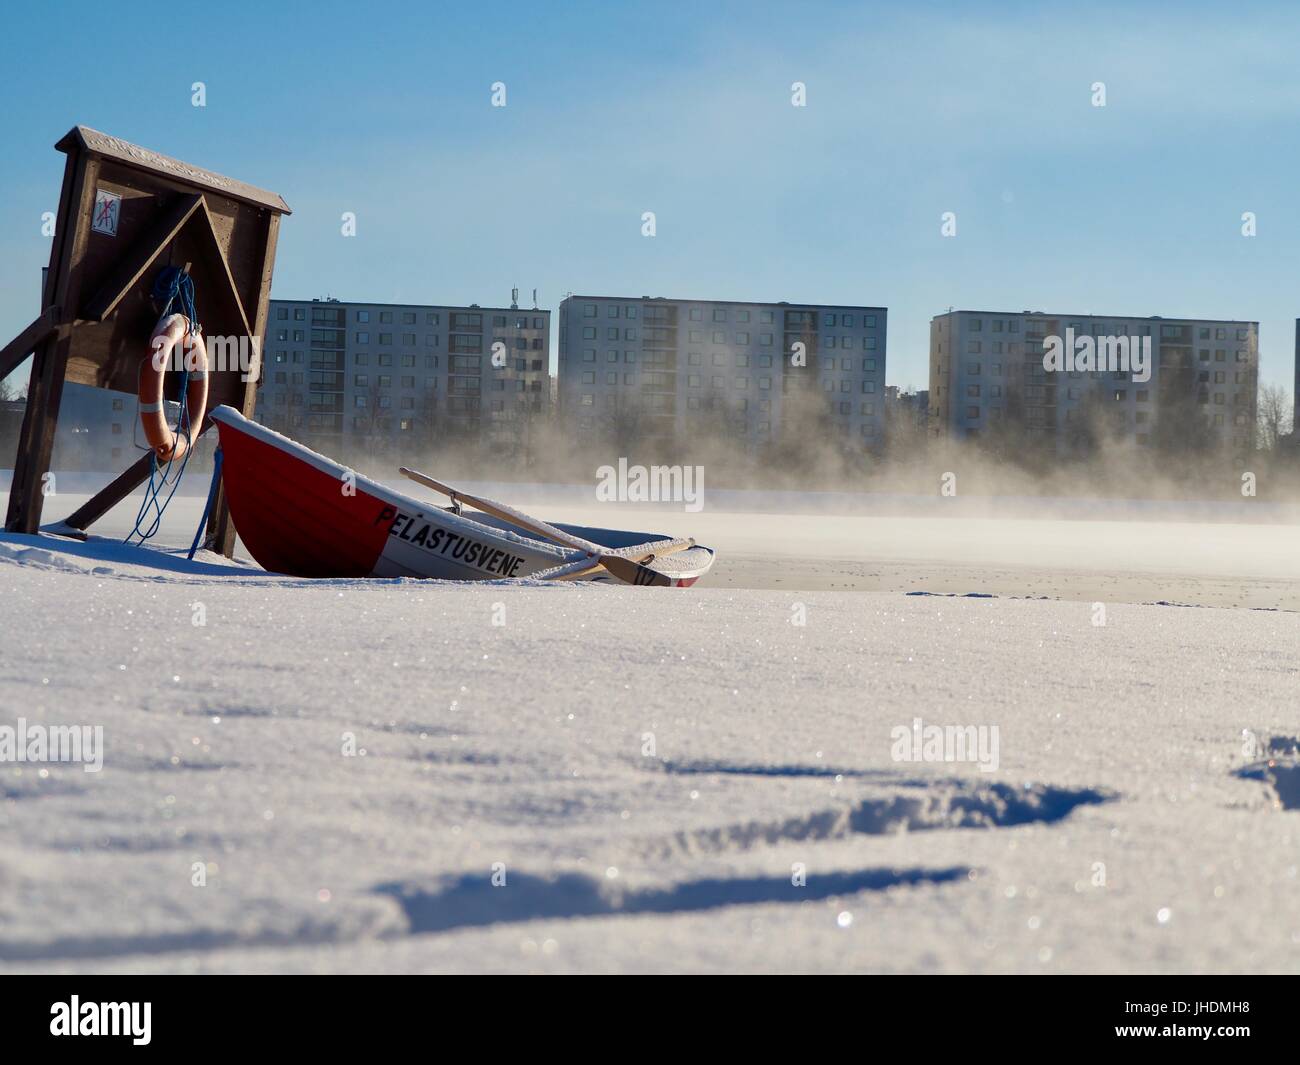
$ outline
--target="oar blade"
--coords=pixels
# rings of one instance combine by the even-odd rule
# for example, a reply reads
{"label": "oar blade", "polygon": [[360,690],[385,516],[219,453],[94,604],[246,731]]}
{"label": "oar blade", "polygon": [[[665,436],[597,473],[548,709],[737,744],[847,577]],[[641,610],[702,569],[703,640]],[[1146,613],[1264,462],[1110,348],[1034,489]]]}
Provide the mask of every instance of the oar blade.
{"label": "oar blade", "polygon": [[616,555],[601,555],[600,563],[616,578],[626,583],[638,586],[650,586],[671,587],[673,582],[671,578],[647,566],[641,564],[631,559]]}

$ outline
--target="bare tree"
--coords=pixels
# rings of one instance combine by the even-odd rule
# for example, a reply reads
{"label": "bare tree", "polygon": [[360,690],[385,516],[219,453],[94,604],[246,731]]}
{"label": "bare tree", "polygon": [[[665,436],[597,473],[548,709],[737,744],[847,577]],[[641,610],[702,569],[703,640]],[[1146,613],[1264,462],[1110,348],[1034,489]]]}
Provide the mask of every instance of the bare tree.
{"label": "bare tree", "polygon": [[888,454],[899,458],[916,456],[925,452],[929,444],[928,414],[919,404],[915,390],[910,386],[892,395],[887,391],[883,399],[885,443]]}
{"label": "bare tree", "polygon": [[419,453],[431,453],[437,445],[439,432],[442,427],[442,422],[438,391],[433,387],[426,387],[417,400],[413,420],[419,446]]}
{"label": "bare tree", "polygon": [[617,395],[610,396],[608,405],[603,409],[599,417],[599,430],[603,441],[621,456],[628,456],[642,442],[646,427],[646,413],[638,395]]}
{"label": "bare tree", "polygon": [[1175,386],[1160,389],[1155,424],[1151,434],[1152,444],[1158,454],[1168,459],[1182,460],[1198,456],[1204,457],[1217,447],[1217,438],[1211,426],[1204,394],[1181,387],[1182,381]]}
{"label": "bare tree", "polygon": [[809,383],[792,377],[793,385],[781,396],[781,413],[778,433],[763,450],[762,461],[764,468],[778,475],[789,475],[808,480],[819,475],[838,476],[842,473],[842,456],[838,445],[844,436],[837,427],[837,418],[830,393],[818,387],[815,377]]}
{"label": "bare tree", "polygon": [[391,446],[391,408],[381,405],[380,389],[376,387],[368,390],[364,408],[360,408],[362,424],[356,427],[353,434],[354,444],[353,450],[359,457],[363,457],[373,469],[387,455]]}
{"label": "bare tree", "polygon": [[525,469],[536,467],[538,460],[537,441],[544,434],[548,404],[544,401],[543,388],[549,388],[547,381],[534,378],[527,382],[527,389],[518,395],[516,415],[517,425],[516,433],[517,459]]}
{"label": "bare tree", "polygon": [[1283,386],[1265,384],[1260,386],[1258,399],[1257,420],[1258,443],[1261,449],[1271,451],[1276,449],[1280,441],[1292,431],[1293,424],[1291,396]]}

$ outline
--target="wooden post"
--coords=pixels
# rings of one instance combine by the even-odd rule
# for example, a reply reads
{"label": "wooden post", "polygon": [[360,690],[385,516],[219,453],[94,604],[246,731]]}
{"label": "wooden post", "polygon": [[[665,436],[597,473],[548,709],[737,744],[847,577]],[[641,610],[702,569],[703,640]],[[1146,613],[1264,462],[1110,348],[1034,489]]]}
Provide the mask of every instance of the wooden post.
{"label": "wooden post", "polygon": [[[65,378],[71,335],[66,329],[47,337],[35,347],[26,405],[10,492],[6,523],[7,531],[32,534],[38,532],[45,498],[44,478],[49,469]],[[87,240],[86,227],[79,227],[71,245],[65,242],[59,246],[60,261],[51,263],[53,305],[62,308],[77,307],[80,295],[79,259]],[[80,153],[75,160],[71,194],[81,213],[88,215],[93,205],[95,182],[99,167],[98,159]]]}
{"label": "wooden post", "polygon": [[[250,420],[255,412],[257,385],[262,369],[261,362],[265,354],[265,341],[269,317],[269,298],[280,223],[280,214],[268,212],[267,229],[264,254],[260,272],[260,285],[252,337],[257,346],[259,366],[246,383],[240,412]],[[228,499],[223,482],[218,485],[207,527],[204,544],[205,548],[232,558],[237,534],[230,516]]]}

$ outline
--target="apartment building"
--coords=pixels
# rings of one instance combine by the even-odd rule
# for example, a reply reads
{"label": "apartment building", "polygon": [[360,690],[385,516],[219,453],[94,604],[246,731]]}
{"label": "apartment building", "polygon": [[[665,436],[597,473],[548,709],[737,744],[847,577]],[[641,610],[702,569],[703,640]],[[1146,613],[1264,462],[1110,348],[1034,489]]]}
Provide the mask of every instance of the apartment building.
{"label": "apartment building", "polygon": [[[557,394],[560,416],[578,439],[615,435],[633,425],[639,437],[651,439],[687,438],[704,423],[751,451],[776,442],[793,426],[796,411],[814,410],[819,427],[853,450],[874,450],[883,443],[887,310],[881,307],[570,295],[560,305]],[[798,403],[818,395],[820,401]]]}
{"label": "apartment building", "polygon": [[[64,388],[55,440],[52,468],[62,471],[120,472],[150,450],[140,426],[137,396],[67,381]],[[196,442],[187,470],[211,469],[208,461],[215,444],[215,433]],[[166,401],[164,413],[169,425],[177,424],[180,411],[176,402]]]}
{"label": "apartment building", "polygon": [[448,432],[506,447],[523,444],[531,423],[549,410],[549,360],[550,310],[535,309],[346,302],[335,299],[297,301],[272,299],[263,356],[263,378],[258,390],[257,420],[328,453],[356,456],[375,450],[434,442]]}
{"label": "apartment building", "polygon": [[[1195,408],[1204,413],[1206,429],[1221,446],[1242,454],[1253,447],[1258,369],[1258,322],[1229,320],[956,310],[932,318],[930,337],[930,423],[932,434],[974,439],[1011,426],[1063,456],[1084,449],[1097,426],[1142,445],[1152,444],[1162,411],[1183,424]],[[1061,371],[1044,368],[1044,354],[1082,337],[1095,352],[1150,351],[1149,380],[1136,381],[1133,369],[1093,368]]]}

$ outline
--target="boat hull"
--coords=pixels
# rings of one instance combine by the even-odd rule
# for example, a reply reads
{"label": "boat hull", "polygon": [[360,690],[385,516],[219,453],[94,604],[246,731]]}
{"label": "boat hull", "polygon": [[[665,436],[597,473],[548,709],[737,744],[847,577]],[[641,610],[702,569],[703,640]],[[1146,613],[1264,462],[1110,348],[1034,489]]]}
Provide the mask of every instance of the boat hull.
{"label": "boat hull", "polygon": [[[223,458],[223,481],[236,531],[253,558],[267,571],[314,578],[411,577],[469,581],[548,576],[590,560],[586,553],[536,540],[484,515],[457,514],[379,484],[222,406],[210,415],[218,427]],[[712,566],[713,551],[694,547],[650,562],[680,587],[690,586]],[[611,530],[584,530],[584,535],[616,551],[668,537]],[[604,569],[578,579],[611,580]]]}

